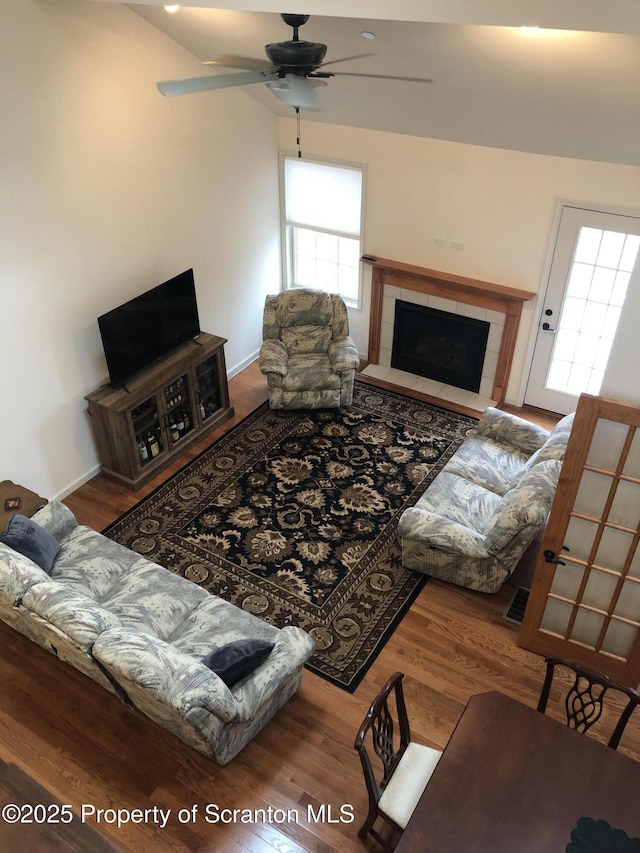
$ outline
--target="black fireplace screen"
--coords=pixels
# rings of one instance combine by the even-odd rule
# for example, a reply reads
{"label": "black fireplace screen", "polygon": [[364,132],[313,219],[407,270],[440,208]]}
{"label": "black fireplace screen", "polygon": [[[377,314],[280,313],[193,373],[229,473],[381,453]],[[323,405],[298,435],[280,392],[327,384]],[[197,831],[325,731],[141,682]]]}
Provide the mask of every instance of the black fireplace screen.
{"label": "black fireplace screen", "polygon": [[393,345],[391,360],[392,367],[474,392],[479,392],[490,324],[484,321],[430,308],[396,299]]}

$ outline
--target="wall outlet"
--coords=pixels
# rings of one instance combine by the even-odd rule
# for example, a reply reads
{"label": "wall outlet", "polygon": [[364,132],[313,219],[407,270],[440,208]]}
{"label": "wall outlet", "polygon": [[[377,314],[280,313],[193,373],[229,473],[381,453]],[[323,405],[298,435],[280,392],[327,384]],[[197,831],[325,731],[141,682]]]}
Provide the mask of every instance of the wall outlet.
{"label": "wall outlet", "polygon": [[460,241],[452,241],[451,245],[454,250],[462,251],[464,248],[464,243]]}

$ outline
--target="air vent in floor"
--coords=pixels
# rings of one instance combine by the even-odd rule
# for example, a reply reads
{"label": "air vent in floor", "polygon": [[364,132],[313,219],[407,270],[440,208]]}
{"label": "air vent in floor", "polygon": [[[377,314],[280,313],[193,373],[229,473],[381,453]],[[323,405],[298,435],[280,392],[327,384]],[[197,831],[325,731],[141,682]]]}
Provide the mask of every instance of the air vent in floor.
{"label": "air vent in floor", "polygon": [[503,614],[503,618],[517,624],[522,624],[530,590],[521,586],[516,590],[511,602]]}

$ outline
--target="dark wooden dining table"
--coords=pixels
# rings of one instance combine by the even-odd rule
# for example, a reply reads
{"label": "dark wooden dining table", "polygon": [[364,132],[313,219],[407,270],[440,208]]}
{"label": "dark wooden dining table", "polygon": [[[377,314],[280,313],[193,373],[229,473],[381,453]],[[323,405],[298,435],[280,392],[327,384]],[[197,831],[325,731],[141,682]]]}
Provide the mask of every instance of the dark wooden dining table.
{"label": "dark wooden dining table", "polygon": [[501,693],[492,692],[475,695],[470,699],[396,848],[397,853],[484,853],[564,853],[580,818],[606,821],[612,828],[623,830],[629,837],[640,837],[640,763]]}

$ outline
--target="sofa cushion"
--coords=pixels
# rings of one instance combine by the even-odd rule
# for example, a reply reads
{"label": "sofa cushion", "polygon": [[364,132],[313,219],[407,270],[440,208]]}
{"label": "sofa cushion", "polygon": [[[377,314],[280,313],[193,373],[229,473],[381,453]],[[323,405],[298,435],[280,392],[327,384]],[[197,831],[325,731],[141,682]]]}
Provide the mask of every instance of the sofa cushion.
{"label": "sofa cushion", "polygon": [[60,545],[53,535],[29,518],[19,514],[14,514],[9,520],[6,532],[0,536],[0,541],[32,560],[47,574],[51,574],[54,563],[60,550]]}
{"label": "sofa cushion", "polygon": [[446,465],[444,470],[477,484],[499,495],[504,495],[516,482],[526,469],[528,456],[512,447],[482,436],[470,436],[461,445]]}
{"label": "sofa cushion", "polygon": [[78,526],[64,542],[52,574],[53,579],[90,598],[117,616],[120,623],[164,639],[169,638],[200,603],[209,598],[209,593],[198,585],[158,565],[87,527]]}
{"label": "sofa cushion", "polygon": [[251,638],[274,642],[279,637],[281,630],[252,614],[217,596],[208,593],[196,609],[190,612],[171,634],[170,641],[172,645],[200,660],[215,646],[220,647],[237,640]]}
{"label": "sofa cushion", "polygon": [[483,534],[487,526],[501,504],[502,500],[499,495],[481,486],[456,475],[443,470],[433,481],[417,503],[416,507],[436,514],[445,516],[450,520]]}
{"label": "sofa cushion", "polygon": [[234,641],[211,651],[204,657],[202,662],[222,679],[230,688],[243,678],[250,674],[264,662],[274,648],[274,643],[258,639],[244,639]]}
{"label": "sofa cushion", "polygon": [[121,576],[100,600],[101,604],[119,617],[122,624],[171,642],[171,638],[185,620],[209,595],[205,589],[174,573],[152,563],[144,561],[128,572]]}
{"label": "sofa cushion", "polygon": [[102,600],[120,577],[133,570],[137,565],[148,563],[146,559],[88,527],[79,525],[62,541],[62,547],[52,573],[53,578],[97,601]]}
{"label": "sofa cushion", "polygon": [[48,580],[32,586],[27,590],[22,600],[21,607],[35,614],[48,623],[54,626],[62,633],[73,640],[78,647],[87,650],[102,632],[121,625],[120,619],[115,615],[89,598],[53,580]]}

